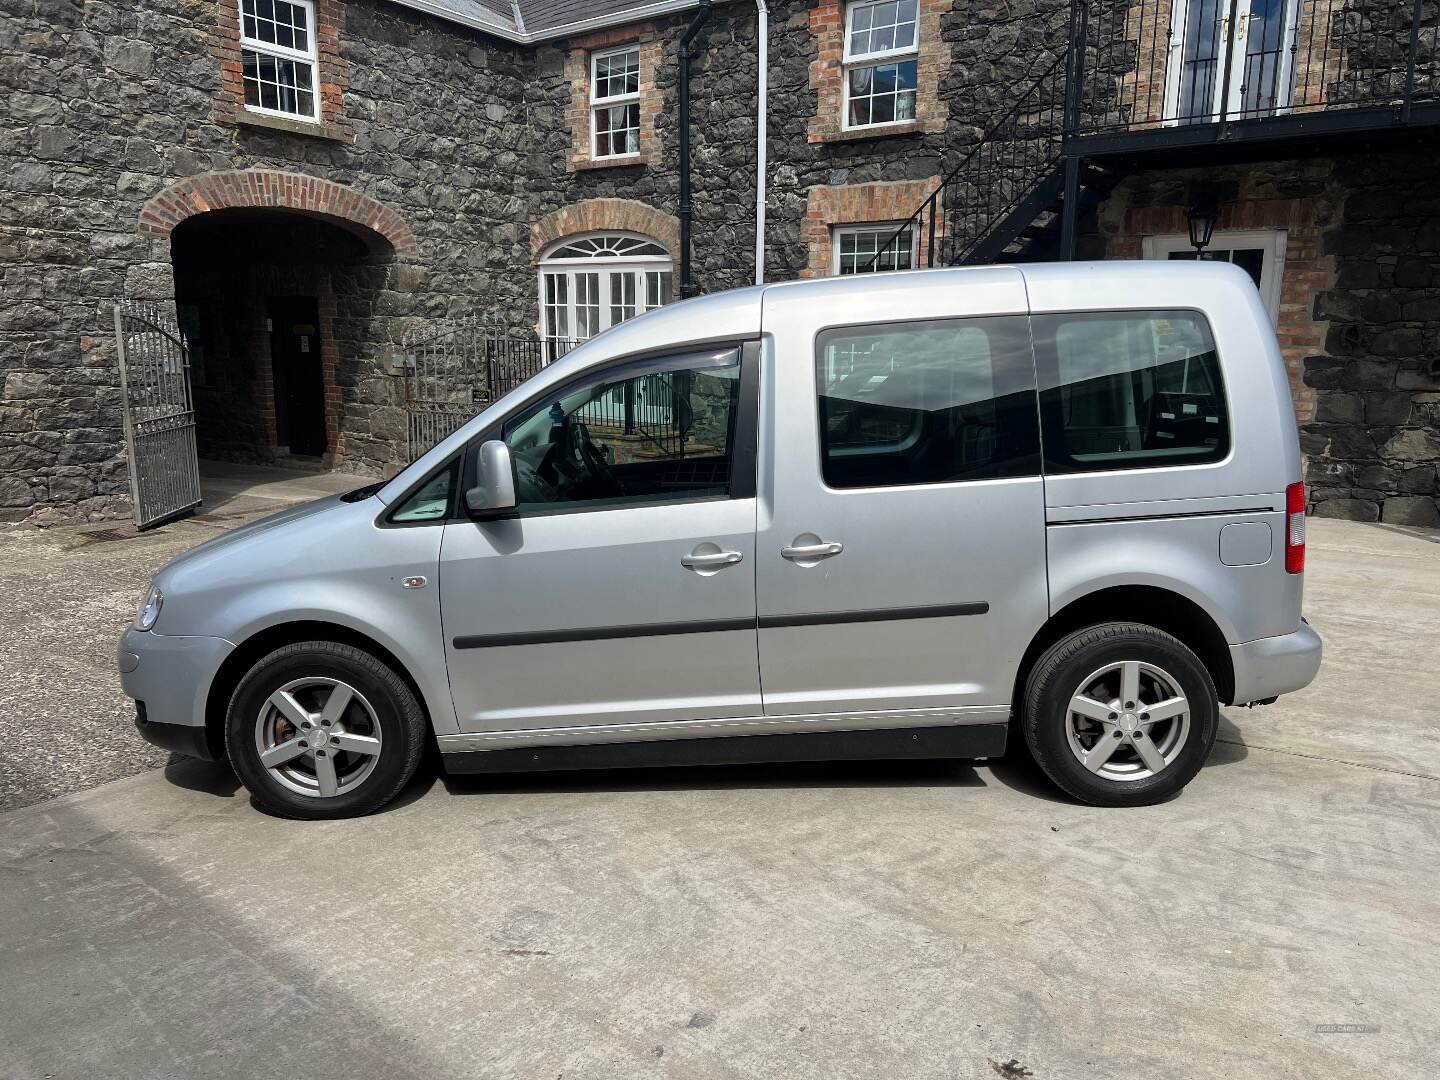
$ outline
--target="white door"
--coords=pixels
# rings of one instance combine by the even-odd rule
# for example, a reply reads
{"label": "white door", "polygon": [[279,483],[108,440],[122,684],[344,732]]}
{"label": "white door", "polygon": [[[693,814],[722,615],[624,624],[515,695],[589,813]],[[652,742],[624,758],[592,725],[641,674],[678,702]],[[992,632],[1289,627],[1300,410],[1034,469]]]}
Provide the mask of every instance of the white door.
{"label": "white door", "polygon": [[1178,123],[1200,123],[1218,120],[1222,113],[1231,120],[1270,115],[1290,105],[1291,62],[1299,8],[1298,0],[1178,0],[1172,9],[1168,66],[1166,118]]}
{"label": "white door", "polygon": [[[1213,234],[1211,244],[1204,251],[1204,260],[1230,262],[1244,269],[1254,281],[1273,324],[1278,326],[1278,319],[1287,236],[1284,230],[1261,230],[1257,231],[1218,231]],[[1142,242],[1143,258],[1173,261],[1194,261],[1197,254],[1185,234],[1146,236]]]}

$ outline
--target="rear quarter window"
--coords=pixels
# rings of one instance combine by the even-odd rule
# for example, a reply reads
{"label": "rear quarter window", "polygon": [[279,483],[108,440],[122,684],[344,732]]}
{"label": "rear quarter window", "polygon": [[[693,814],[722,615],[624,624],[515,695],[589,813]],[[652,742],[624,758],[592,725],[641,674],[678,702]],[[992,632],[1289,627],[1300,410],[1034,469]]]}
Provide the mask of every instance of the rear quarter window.
{"label": "rear quarter window", "polygon": [[1220,364],[1209,325],[1201,313],[1181,310],[1150,310],[1039,315],[1032,318],[1040,397],[1044,467],[1050,473],[1075,473],[1122,469],[1171,467],[1218,461],[1229,452],[1231,434]]}

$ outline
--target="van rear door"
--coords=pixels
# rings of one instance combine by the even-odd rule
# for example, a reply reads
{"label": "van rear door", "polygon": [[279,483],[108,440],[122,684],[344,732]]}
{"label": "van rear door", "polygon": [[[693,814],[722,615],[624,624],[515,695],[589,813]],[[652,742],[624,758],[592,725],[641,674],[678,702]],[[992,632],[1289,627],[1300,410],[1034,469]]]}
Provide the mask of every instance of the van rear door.
{"label": "van rear door", "polygon": [[773,288],[765,294],[762,318],[767,350],[756,567],[762,692],[766,715],[828,714],[823,723],[845,728],[1004,720],[1020,655],[1047,613],[1044,508],[1026,297],[1019,272],[989,267],[963,273],[877,275],[860,292],[854,279],[837,279],[827,290]]}

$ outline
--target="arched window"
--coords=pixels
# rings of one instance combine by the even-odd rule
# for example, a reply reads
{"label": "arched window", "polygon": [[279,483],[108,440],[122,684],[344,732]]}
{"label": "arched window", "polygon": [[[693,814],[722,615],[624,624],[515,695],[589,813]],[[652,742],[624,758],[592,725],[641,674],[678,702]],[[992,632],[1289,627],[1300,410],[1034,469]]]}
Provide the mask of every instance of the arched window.
{"label": "arched window", "polygon": [[550,360],[564,354],[570,347],[636,315],[669,302],[671,298],[671,258],[661,245],[641,236],[608,233],[569,238],[557,244],[543,257],[540,267],[540,299],[544,333]]}

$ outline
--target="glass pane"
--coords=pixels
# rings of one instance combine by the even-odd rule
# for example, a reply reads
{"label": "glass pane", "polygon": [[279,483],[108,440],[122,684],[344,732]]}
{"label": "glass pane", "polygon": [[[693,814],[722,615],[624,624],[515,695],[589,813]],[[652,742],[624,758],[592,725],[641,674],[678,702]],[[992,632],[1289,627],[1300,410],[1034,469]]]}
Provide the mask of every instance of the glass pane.
{"label": "glass pane", "polygon": [[408,522],[442,520],[447,516],[454,487],[457,468],[454,464],[441,472],[424,485],[398,508],[390,519],[394,522]]}
{"label": "glass pane", "polygon": [[1039,474],[1039,443],[1028,329],[1024,316],[920,322],[833,330],[820,335],[816,360],[823,477],[827,485],[837,488],[923,484]]}
{"label": "glass pane", "polygon": [[504,436],[516,461],[520,508],[554,509],[556,504],[618,507],[697,498],[723,497],[728,494],[735,423],[739,405],[739,353],[732,349],[660,362],[645,369],[586,376],[506,425]]}
{"label": "glass pane", "polygon": [[1041,380],[1041,408],[1045,434],[1046,470],[1058,472],[1080,472],[1143,467],[1164,467],[1218,460],[1227,453],[1229,442],[1227,410],[1214,342],[1203,316],[1192,312],[1160,311],[1036,316],[1034,320],[1036,356]]}

